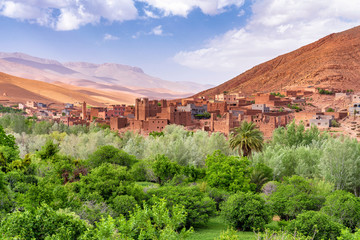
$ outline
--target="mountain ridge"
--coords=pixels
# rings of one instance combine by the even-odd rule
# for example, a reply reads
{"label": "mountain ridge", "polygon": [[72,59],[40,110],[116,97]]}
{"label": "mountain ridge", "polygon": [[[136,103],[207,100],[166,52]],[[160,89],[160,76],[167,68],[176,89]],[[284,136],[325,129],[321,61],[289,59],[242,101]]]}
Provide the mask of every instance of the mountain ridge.
{"label": "mountain ridge", "polygon": [[76,86],[86,87],[84,80],[91,81],[91,85],[100,84],[96,87],[101,90],[101,86],[108,85],[114,89],[121,87],[131,89],[130,93],[141,89],[141,92],[149,92],[148,97],[163,97],[165,91],[159,92],[155,89],[168,89],[170,94],[168,94],[169,98],[175,98],[189,96],[201,90],[208,88],[210,85],[200,84],[193,82],[189,85],[188,83],[176,82],[169,81],[147,75],[141,68],[115,63],[106,63],[100,64],[85,62],[68,62],[62,63],[58,61],[54,60],[35,57],[22,53],[0,53],[0,71],[16,76],[31,79],[49,82],[60,82]]}
{"label": "mountain ridge", "polygon": [[248,70],[228,81],[215,87],[198,93],[194,96],[212,96],[227,91],[236,92],[240,91],[244,93],[249,94],[256,92],[266,92],[310,86],[328,88],[347,89],[360,90],[360,85],[358,84],[360,80],[360,26],[338,33],[333,33],[322,38],[314,42],[282,55],[258,65]]}

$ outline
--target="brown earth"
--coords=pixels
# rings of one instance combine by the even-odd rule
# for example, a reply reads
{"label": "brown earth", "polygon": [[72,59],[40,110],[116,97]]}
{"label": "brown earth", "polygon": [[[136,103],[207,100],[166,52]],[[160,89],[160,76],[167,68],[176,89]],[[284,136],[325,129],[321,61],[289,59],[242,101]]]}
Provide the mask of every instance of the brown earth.
{"label": "brown earth", "polygon": [[360,90],[360,26],[359,26],[346,31],[329,35],[315,42],[256,66],[232,79],[218,86],[199,93],[195,96],[212,96],[227,91],[248,93],[277,91],[301,87],[306,87],[310,86],[327,88]]}
{"label": "brown earth", "polygon": [[13,76],[0,72],[0,100],[8,100],[11,102],[25,102],[28,100],[37,101],[47,103],[72,103],[85,101],[92,106],[104,106],[110,104],[133,104],[135,100],[135,96],[126,93],[100,91],[93,89],[82,88],[64,84],[60,86],[40,81],[26,79]]}

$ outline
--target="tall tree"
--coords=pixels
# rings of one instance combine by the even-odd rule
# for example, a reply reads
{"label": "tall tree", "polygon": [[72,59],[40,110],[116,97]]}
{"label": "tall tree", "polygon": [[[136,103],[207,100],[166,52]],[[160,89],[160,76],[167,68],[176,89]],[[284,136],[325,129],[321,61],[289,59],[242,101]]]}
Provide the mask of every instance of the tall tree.
{"label": "tall tree", "polygon": [[250,156],[253,151],[261,151],[263,147],[264,141],[262,132],[256,127],[255,123],[251,122],[243,121],[239,127],[235,128],[234,129],[230,136],[230,146],[233,150],[234,149],[238,148],[239,154],[245,157]]}

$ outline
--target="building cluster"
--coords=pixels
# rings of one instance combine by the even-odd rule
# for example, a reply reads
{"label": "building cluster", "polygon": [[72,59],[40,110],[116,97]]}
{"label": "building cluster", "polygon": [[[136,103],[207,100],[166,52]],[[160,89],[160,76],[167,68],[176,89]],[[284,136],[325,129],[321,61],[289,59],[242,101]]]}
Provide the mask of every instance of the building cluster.
{"label": "building cluster", "polygon": [[291,106],[295,104],[306,104],[306,100],[316,92],[307,90],[294,90],[278,93],[260,93],[250,96],[245,96],[240,93],[224,93],[216,95],[211,98],[201,97],[176,100],[150,100],[146,98],[137,98],[134,105],[112,105],[105,107],[95,107],[89,106],[85,103],[69,103],[54,107],[56,104],[47,104],[31,101],[18,104],[18,108],[23,110],[28,116],[35,116],[41,120],[53,120],[69,126],[76,125],[87,125],[93,122],[100,124],[109,125],[111,129],[119,132],[136,131],[145,134],[155,131],[160,132],[169,124],[181,125],[190,130],[202,130],[210,132],[220,132],[228,136],[234,127],[238,127],[244,120],[254,122],[264,134],[265,138],[270,138],[274,130],[279,127],[284,127],[292,121],[302,122],[308,127],[315,125],[321,128],[330,128],[336,122],[349,115],[360,115],[360,95],[351,93],[353,102],[347,111],[334,112],[318,111],[311,112],[307,111],[296,111]]}

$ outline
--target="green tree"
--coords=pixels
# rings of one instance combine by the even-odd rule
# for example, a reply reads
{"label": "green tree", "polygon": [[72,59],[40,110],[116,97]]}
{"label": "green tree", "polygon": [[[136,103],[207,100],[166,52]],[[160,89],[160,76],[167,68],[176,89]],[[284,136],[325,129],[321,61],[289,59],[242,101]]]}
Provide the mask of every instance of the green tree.
{"label": "green tree", "polygon": [[331,220],[325,213],[313,211],[307,211],[297,216],[296,220],[292,220],[286,229],[291,232],[297,232],[305,236],[308,236],[315,240],[328,239],[337,239],[341,233],[341,229],[345,227],[338,223]]}
{"label": "green tree", "polygon": [[72,183],[72,187],[74,188],[74,191],[79,193],[82,200],[94,200],[99,202],[106,201],[110,201],[115,197],[119,195],[129,195],[134,197],[137,201],[141,201],[144,196],[142,189],[138,186],[134,184],[133,178],[131,174],[127,171],[126,167],[115,165],[109,163],[105,163],[100,166],[94,169],[87,175],[80,178],[80,181]]}
{"label": "green tree", "polygon": [[304,211],[309,210],[314,210],[319,211],[325,201],[325,197],[317,194],[317,190],[310,184],[310,182],[302,177],[296,176],[295,175],[290,178],[285,178],[283,182],[276,185],[276,190],[271,193],[268,199],[269,204],[272,206],[274,213],[278,215],[283,219],[287,220],[296,218],[296,216]]}
{"label": "green tree", "polygon": [[186,227],[201,225],[206,224],[211,216],[214,214],[216,209],[215,202],[203,192],[200,191],[199,187],[195,186],[189,187],[183,187],[179,186],[175,187],[170,186],[166,187],[162,187],[157,189],[149,189],[146,196],[150,197],[149,202],[152,203],[157,202],[161,198],[165,198],[167,201],[168,207],[171,208],[176,205],[183,205],[187,214],[185,224]]}
{"label": "green tree", "polygon": [[230,136],[230,147],[233,149],[238,149],[240,155],[245,156],[243,157],[250,156],[253,151],[261,151],[263,147],[263,143],[264,141],[262,132],[258,129],[256,127],[255,123],[251,122],[243,121],[239,127],[235,128],[234,129]]}
{"label": "green tree", "polygon": [[251,180],[252,167],[250,165],[250,161],[245,157],[227,156],[223,154],[219,151],[215,151],[213,154],[208,156],[205,161],[207,169],[206,175],[206,179],[209,186],[222,189],[228,191],[232,192],[243,191],[248,191],[253,188],[250,182]]}
{"label": "green tree", "polygon": [[38,153],[39,157],[43,160],[50,159],[54,159],[55,155],[59,152],[59,146],[52,141],[53,140],[48,140],[44,146],[41,149]]}
{"label": "green tree", "polygon": [[122,166],[125,166],[129,168],[135,163],[137,162],[136,156],[130,155],[122,150],[110,145],[104,145],[106,146],[101,146],[93,153],[89,156],[88,162],[91,166],[92,167],[97,167],[104,163],[108,163],[115,164]]}
{"label": "green tree", "polygon": [[321,211],[332,217],[332,220],[342,224],[347,227],[353,230],[360,227],[360,199],[351,193],[340,190],[337,190],[330,194],[326,199],[324,206],[322,207]]}
{"label": "green tree", "polygon": [[263,230],[266,224],[270,222],[272,215],[269,207],[265,204],[265,200],[257,194],[240,192],[230,196],[228,200],[222,204],[221,209],[221,214],[222,216],[229,226],[237,229],[243,231],[259,230]]}
{"label": "green tree", "polygon": [[320,167],[322,175],[328,181],[334,184],[336,190],[347,190],[353,192],[356,196],[360,196],[360,178],[358,177],[360,174],[360,145],[356,139],[351,139],[346,137],[344,138],[329,138],[322,147],[323,151],[322,157],[320,159]]}
{"label": "green tree", "polygon": [[83,220],[82,220],[76,215],[67,211],[61,210],[56,211],[45,205],[43,205],[33,211],[28,210],[22,211],[16,211],[6,216],[7,217],[0,222],[0,236],[5,237],[5,239],[19,239],[30,240],[35,239],[40,240],[57,236],[65,237],[64,239],[77,239],[88,229],[89,225]]}
{"label": "green tree", "polygon": [[171,239],[175,240],[185,239],[193,230],[191,229],[187,230],[183,227],[186,219],[186,211],[182,206],[176,205],[169,207],[165,199],[159,199],[151,206],[145,203],[144,203],[142,208],[136,205],[135,211],[131,213],[128,218],[121,216],[117,219],[114,219],[110,216],[102,219],[96,224],[96,228],[89,231],[84,234],[81,239],[91,240],[106,239],[110,240],[114,239],[133,239],[137,240],[144,239],[166,240]]}
{"label": "green tree", "polygon": [[2,126],[0,124],[0,145],[9,147],[13,149],[17,149],[18,148],[15,141],[15,137],[14,136],[10,134],[6,134]]}
{"label": "green tree", "polygon": [[175,162],[173,162],[168,158],[164,155],[157,155],[154,160],[152,164],[152,168],[155,175],[157,179],[157,182],[162,185],[165,182],[171,180],[175,175],[180,173],[181,167],[180,165]]}

